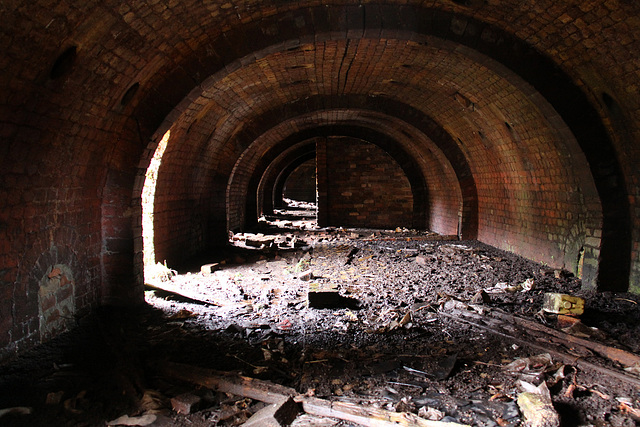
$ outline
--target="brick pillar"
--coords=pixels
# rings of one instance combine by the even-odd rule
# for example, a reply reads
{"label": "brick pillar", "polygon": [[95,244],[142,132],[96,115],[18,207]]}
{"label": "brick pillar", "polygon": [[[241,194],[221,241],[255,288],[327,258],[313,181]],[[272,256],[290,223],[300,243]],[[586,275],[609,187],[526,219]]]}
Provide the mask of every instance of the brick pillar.
{"label": "brick pillar", "polygon": [[102,250],[103,286],[102,295],[103,303],[121,305],[140,304],[144,302],[143,284],[135,280],[134,269],[133,220],[131,216],[131,190],[133,179],[133,175],[116,171],[111,171],[108,176],[103,197],[102,214],[103,245]]}
{"label": "brick pillar", "polygon": [[317,201],[318,205],[317,210],[317,220],[318,226],[323,227],[327,226],[328,222],[328,179],[327,156],[327,138],[318,138],[316,144],[316,170],[317,192]]}

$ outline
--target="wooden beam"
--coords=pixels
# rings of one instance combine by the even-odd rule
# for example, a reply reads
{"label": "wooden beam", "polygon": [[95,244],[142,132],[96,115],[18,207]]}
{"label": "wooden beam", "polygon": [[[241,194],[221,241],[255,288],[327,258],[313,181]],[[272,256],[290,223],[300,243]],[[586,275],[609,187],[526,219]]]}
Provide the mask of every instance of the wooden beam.
{"label": "wooden beam", "polygon": [[345,402],[336,402],[318,398],[299,395],[295,389],[256,379],[183,364],[166,362],[159,365],[159,370],[164,374],[170,377],[200,385],[212,389],[269,403],[277,403],[289,397],[293,397],[295,401],[301,404],[304,411],[312,415],[335,418],[360,424],[367,427],[468,427],[467,425],[447,422],[426,420],[411,413],[389,411],[368,406]]}
{"label": "wooden beam", "polygon": [[157,290],[168,293],[173,294],[181,298],[185,298],[191,302],[199,304],[222,306],[223,304],[219,302],[209,299],[204,295],[183,291],[185,290],[180,290],[168,284],[162,282],[156,281],[153,283],[145,282],[145,286],[153,290]]}
{"label": "wooden beam", "polygon": [[604,357],[606,357],[623,365],[626,367],[630,367],[640,363],[640,356],[634,354],[618,348],[608,346],[592,341],[571,335],[555,329],[547,327],[539,323],[511,315],[501,310],[493,308],[490,313],[494,314],[496,317],[513,322],[530,330],[536,331],[559,338],[563,342],[574,344],[594,351]]}
{"label": "wooden beam", "polygon": [[301,402],[305,412],[314,415],[335,418],[360,424],[369,427],[390,427],[394,426],[417,427],[461,427],[466,425],[455,423],[427,420],[419,417],[413,413],[403,412],[394,412],[367,406],[346,402],[330,401],[320,398],[297,396],[295,400]]}
{"label": "wooden beam", "polygon": [[186,381],[219,391],[249,398],[272,404],[281,402],[283,398],[290,397],[294,397],[298,395],[295,389],[264,381],[238,375],[234,373],[222,372],[190,365],[167,362],[160,365],[160,371],[164,374],[170,377]]}
{"label": "wooden beam", "polygon": [[577,366],[583,369],[602,374],[626,383],[635,387],[640,387],[640,378],[633,377],[622,372],[614,370],[588,362],[580,357],[568,354],[557,350],[548,346],[517,338],[512,335],[496,329],[493,327],[482,324],[463,317],[465,314],[459,310],[455,310],[455,314],[440,311],[439,314],[443,316],[459,322],[468,324],[484,330],[498,336],[503,337],[523,346],[550,354],[550,355],[563,363]]}

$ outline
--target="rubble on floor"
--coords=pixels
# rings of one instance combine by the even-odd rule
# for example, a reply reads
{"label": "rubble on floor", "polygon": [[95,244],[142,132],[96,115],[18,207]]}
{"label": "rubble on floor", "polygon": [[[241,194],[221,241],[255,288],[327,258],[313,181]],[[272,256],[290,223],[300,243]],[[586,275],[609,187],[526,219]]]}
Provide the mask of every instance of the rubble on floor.
{"label": "rubble on floor", "polygon": [[[276,232],[271,221],[256,233],[233,234],[228,251],[203,257],[196,263],[172,274],[162,270],[145,293],[149,307],[135,312],[105,309],[99,316],[81,322],[78,329],[4,369],[0,385],[2,408],[28,408],[7,411],[1,422],[11,425],[92,425],[211,426],[292,425],[297,426],[434,425],[518,426],[522,425],[631,426],[640,421],[640,383],[637,335],[640,330],[639,296],[607,293],[594,295],[580,289],[580,280],[565,272],[557,272],[477,242],[438,240],[436,234],[406,230],[319,229],[305,219],[296,226]],[[600,332],[591,334],[573,328],[577,323]]]}

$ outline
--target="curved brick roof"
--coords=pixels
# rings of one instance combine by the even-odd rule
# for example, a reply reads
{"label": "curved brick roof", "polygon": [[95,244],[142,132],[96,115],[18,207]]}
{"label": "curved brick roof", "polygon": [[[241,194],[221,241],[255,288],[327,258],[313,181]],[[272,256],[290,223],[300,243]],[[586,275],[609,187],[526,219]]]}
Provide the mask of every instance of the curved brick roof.
{"label": "curved brick roof", "polygon": [[171,135],[159,174],[156,200],[158,248],[172,258],[187,254],[195,232],[201,241],[224,241],[229,224],[242,228],[265,190],[259,183],[275,180],[273,168],[285,170],[294,159],[283,160],[295,144],[321,137],[350,137],[374,144],[396,161],[413,189],[413,221],[441,232],[457,231],[459,216],[461,234],[554,266],[575,270],[583,253],[585,285],[602,289],[640,291],[640,96],[640,8],[635,1],[498,1],[454,0],[357,2],[353,1],[82,1],[3,2],[0,6],[0,88],[0,289],[5,297],[0,308],[5,353],[39,340],[36,319],[38,281],[49,263],[71,266],[83,283],[76,291],[77,307],[90,307],[106,301],[141,301],[140,196],[145,170],[159,141],[168,129]]}

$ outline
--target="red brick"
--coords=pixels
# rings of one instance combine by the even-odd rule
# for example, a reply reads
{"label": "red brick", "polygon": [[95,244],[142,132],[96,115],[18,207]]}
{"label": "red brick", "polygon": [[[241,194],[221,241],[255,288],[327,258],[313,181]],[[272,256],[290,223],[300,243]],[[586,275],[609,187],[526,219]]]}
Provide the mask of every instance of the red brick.
{"label": "red brick", "polygon": [[[73,247],[80,271],[92,271],[87,287],[95,299],[104,284],[106,294],[119,287],[115,280],[133,276],[133,232],[130,206],[139,189],[133,184],[145,150],[150,152],[154,133],[171,126],[176,139],[167,152],[157,193],[157,243],[159,256],[177,260],[203,247],[204,242],[224,243],[226,223],[243,225],[248,193],[258,186],[254,175],[267,169],[259,160],[270,149],[287,150],[286,139],[302,131],[318,137],[317,125],[347,122],[390,136],[418,166],[425,182],[424,200],[414,197],[413,204],[424,203],[425,226],[445,234],[455,234],[461,213],[463,235],[548,263],[575,264],[577,245],[601,229],[601,208],[610,227],[602,241],[631,247],[616,262],[631,266],[631,283],[640,283],[640,172],[638,74],[639,8],[635,2],[565,2],[508,0],[474,6],[473,13],[454,4],[389,3],[382,8],[366,2],[366,38],[359,39],[362,28],[340,1],[326,5],[319,2],[261,3],[253,0],[227,9],[214,1],[130,6],[99,4],[98,15],[122,18],[95,23],[95,31],[81,34],[88,14],[62,2],[52,9],[39,2],[25,2],[2,18],[9,25],[0,36],[7,53],[0,60],[0,111],[3,122],[0,128],[0,227],[12,230],[0,238],[0,267],[12,281],[29,276],[40,254],[50,247]],[[403,218],[374,211],[381,201],[372,197],[333,204],[346,212],[357,203],[362,221],[385,223]],[[73,40],[82,40],[77,61],[58,79],[48,75],[55,61]],[[396,176],[387,163],[374,164],[364,155],[357,164],[372,176]],[[403,206],[401,214],[408,217],[408,194],[388,194],[388,206]],[[136,82],[141,88],[128,105],[121,105],[122,95]],[[100,265],[103,238],[115,259],[105,258],[104,278]],[[229,188],[229,206],[226,191],[232,171],[238,185]],[[384,185],[372,179],[359,192]],[[32,307],[22,305],[14,311],[33,315]],[[207,96],[191,93],[192,88],[205,88]],[[34,247],[41,248],[25,258],[23,253]],[[617,209],[628,213],[618,222]],[[408,181],[415,185],[415,177],[407,172]],[[329,192],[319,192],[325,202]]]}

